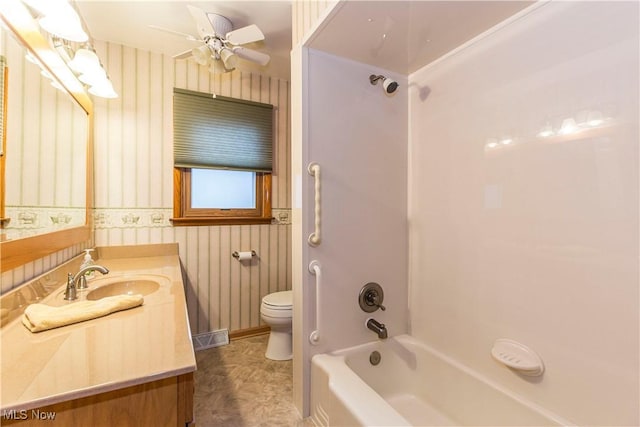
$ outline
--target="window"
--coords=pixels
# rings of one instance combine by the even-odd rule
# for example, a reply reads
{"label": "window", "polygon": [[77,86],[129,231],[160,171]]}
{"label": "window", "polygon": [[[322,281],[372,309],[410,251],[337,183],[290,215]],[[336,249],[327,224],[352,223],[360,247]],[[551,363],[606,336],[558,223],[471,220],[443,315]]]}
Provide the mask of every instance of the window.
{"label": "window", "polygon": [[[191,169],[191,207],[199,209],[208,209],[212,208],[227,209],[253,209],[256,205],[256,185],[255,181],[256,173],[245,171],[229,171],[210,169]],[[210,183],[218,184],[211,187]]]}
{"label": "window", "polygon": [[273,109],[271,105],[235,99],[179,89],[174,89],[174,216],[172,220],[175,225],[238,224],[270,223],[271,219],[271,189]]}

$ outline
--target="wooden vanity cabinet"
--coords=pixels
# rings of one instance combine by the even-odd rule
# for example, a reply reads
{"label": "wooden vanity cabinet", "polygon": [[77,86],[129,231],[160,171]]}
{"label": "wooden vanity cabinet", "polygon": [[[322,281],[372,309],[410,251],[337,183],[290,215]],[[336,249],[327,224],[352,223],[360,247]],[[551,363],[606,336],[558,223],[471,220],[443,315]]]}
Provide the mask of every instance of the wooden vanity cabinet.
{"label": "wooden vanity cabinet", "polygon": [[22,427],[37,426],[61,427],[78,426],[105,427],[176,427],[193,426],[193,399],[194,389],[193,372],[181,375],[167,378],[98,394],[34,409],[10,412],[6,411],[1,415],[0,424],[4,426],[14,425]]}

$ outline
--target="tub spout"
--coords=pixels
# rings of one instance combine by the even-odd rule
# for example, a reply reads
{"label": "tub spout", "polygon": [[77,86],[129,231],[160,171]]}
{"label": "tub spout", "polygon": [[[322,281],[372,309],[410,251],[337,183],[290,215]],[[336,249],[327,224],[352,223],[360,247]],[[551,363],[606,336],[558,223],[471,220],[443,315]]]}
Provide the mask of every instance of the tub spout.
{"label": "tub spout", "polygon": [[389,336],[388,335],[387,329],[385,325],[379,322],[372,318],[369,318],[366,322],[366,324],[367,328],[373,331],[377,334],[380,339],[385,339]]}

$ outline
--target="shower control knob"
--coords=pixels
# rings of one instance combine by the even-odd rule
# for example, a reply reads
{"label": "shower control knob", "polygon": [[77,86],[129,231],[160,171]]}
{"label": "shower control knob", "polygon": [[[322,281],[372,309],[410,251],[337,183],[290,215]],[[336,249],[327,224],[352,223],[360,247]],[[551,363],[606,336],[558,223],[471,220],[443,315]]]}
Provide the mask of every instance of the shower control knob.
{"label": "shower control knob", "polygon": [[365,285],[361,290],[359,294],[359,304],[361,309],[366,312],[369,313],[376,311],[377,309],[386,310],[385,306],[382,305],[384,297],[384,293],[380,285],[374,282],[370,282]]}
{"label": "shower control knob", "polygon": [[386,310],[386,309],[383,305],[379,303],[379,298],[378,293],[374,290],[370,290],[365,293],[365,301],[367,305],[372,306],[376,306],[382,310]]}

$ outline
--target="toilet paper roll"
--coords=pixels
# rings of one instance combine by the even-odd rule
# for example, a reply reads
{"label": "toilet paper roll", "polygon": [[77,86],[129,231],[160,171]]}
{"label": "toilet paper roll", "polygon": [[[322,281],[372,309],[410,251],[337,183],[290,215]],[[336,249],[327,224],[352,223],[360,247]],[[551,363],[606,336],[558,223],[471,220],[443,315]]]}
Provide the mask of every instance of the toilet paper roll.
{"label": "toilet paper roll", "polygon": [[238,254],[238,258],[236,258],[240,261],[247,260],[251,260],[252,258],[252,252],[250,251],[245,251],[243,252],[239,252]]}

